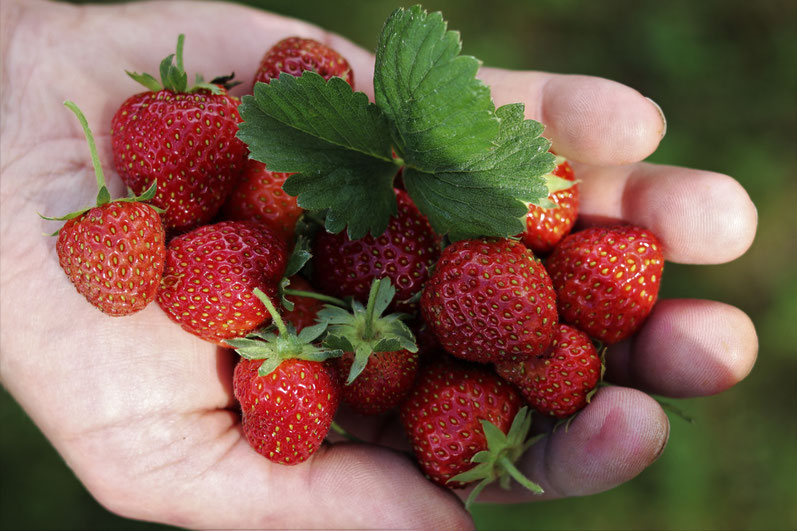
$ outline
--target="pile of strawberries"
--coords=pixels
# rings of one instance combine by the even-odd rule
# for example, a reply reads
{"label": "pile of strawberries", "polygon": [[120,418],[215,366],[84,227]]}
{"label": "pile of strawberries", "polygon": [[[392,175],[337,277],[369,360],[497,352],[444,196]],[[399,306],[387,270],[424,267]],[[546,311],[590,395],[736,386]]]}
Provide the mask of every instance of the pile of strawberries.
{"label": "pile of strawberries", "polygon": [[[88,125],[75,104],[66,104],[80,117],[90,145],[99,187],[97,206],[65,216],[56,244],[61,266],[81,294],[102,311],[113,316],[132,314],[154,300],[170,318],[188,332],[241,354],[234,376],[234,393],[241,406],[243,430],[253,448],[270,460],[287,465],[304,462],[325,440],[341,401],[363,415],[379,415],[396,408],[422,470],[431,480],[454,489],[481,480],[477,492],[492,479],[513,477],[537,493],[542,489],[520,475],[512,464],[534,440],[528,438],[531,410],[565,420],[586,406],[603,373],[598,346],[618,342],[637,332],[656,301],[663,264],[662,247],[653,234],[643,228],[627,225],[588,228],[571,234],[578,212],[578,183],[569,162],[559,157],[554,175],[574,183],[549,195],[550,209],[530,205],[525,232],[517,238],[482,238],[450,242],[436,233],[395,178],[398,210],[384,233],[351,240],[345,233],[331,234],[316,222],[319,213],[304,212],[281,188],[289,174],[274,173],[248,156],[247,146],[237,138],[239,100],[228,94],[229,77],[189,86],[182,66],[182,35],[176,52],[161,63],[161,81],[146,74],[129,74],[150,89],[123,101],[111,124],[114,164],[120,177],[136,196],[115,200],[110,199]],[[348,62],[329,47],[307,39],[289,38],[268,50],[254,79],[266,83],[283,73],[298,75],[308,69],[355,84]]]}

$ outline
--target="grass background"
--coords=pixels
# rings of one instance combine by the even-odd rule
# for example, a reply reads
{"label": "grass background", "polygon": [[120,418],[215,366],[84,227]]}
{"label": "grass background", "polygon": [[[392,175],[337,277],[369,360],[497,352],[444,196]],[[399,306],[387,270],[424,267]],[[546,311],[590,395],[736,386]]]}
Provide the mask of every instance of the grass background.
{"label": "grass background", "polygon": [[[542,503],[503,506],[478,505],[473,514],[481,529],[797,529],[797,426],[795,388],[797,369],[797,277],[794,264],[797,257],[797,62],[797,2],[792,0],[680,0],[667,2],[618,0],[452,1],[428,0],[423,7],[443,11],[451,29],[461,30],[465,52],[480,58],[486,65],[603,76],[628,84],[658,102],[668,116],[668,134],[650,160],[728,173],[740,181],[758,207],[760,225],[755,244],[745,256],[730,264],[706,267],[668,265],[662,289],[663,297],[711,298],[739,306],[755,320],[760,339],[759,361],[749,378],[727,393],[678,403],[698,420],[691,426],[673,417],[670,444],[660,460],[637,478],[613,490],[595,496]],[[93,500],[14,401],[3,391],[0,395],[0,526],[4,529],[154,529],[160,526],[122,519],[104,510]],[[415,3],[397,0],[340,1],[254,0],[245,3],[315,22],[373,50],[383,20],[397,6]]]}

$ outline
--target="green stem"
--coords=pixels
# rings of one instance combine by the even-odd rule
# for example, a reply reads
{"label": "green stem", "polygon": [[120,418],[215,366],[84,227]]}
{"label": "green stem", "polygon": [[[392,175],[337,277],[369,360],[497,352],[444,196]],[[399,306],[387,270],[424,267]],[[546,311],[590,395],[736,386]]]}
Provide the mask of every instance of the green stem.
{"label": "green stem", "polygon": [[306,291],[289,289],[284,289],[283,292],[286,295],[309,298],[333,304],[343,308],[348,308],[346,302],[340,299],[326,295],[318,293]]}
{"label": "green stem", "polygon": [[353,435],[339,425],[333,421],[331,424],[331,429],[351,442],[364,443],[364,441]]}
{"label": "green stem", "polygon": [[64,105],[72,111],[77,117],[84,131],[85,136],[88,142],[92,161],[95,173],[98,188],[97,205],[107,204],[110,200],[110,195],[105,182],[104,175],[98,154],[95,141],[85,116],[73,101],[65,101]]}
{"label": "green stem", "polygon": [[505,455],[499,458],[499,462],[504,469],[519,483],[529,490],[537,494],[541,494],[545,492],[541,487],[524,476]]}
{"label": "green stem", "polygon": [[257,297],[266,307],[281,335],[287,338],[288,331],[278,312],[267,295],[258,288],[252,290]]}
{"label": "green stem", "polygon": [[381,279],[373,282],[370,289],[369,296],[366,308],[365,331],[364,329],[363,339],[368,340],[372,339],[373,333],[374,309],[378,290],[382,281]]}

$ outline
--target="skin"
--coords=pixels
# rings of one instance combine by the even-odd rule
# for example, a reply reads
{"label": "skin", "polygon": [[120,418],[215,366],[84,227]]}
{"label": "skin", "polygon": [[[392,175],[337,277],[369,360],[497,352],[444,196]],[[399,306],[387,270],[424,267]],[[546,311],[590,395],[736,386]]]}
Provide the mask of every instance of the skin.
{"label": "skin", "polygon": [[[200,67],[207,78],[234,71],[247,83],[235,93],[247,91],[262,53],[279,39],[296,34],[331,44],[353,64],[358,89],[372,95],[373,56],[345,40],[306,23],[227,4],[177,2],[80,8],[31,0],[2,1],[1,237],[2,382],[99,502],[119,515],[189,527],[214,528],[298,527],[465,528],[473,526],[458,497],[426,481],[404,454],[370,444],[326,445],[306,463],[293,467],[274,465],[251,450],[242,436],[230,386],[234,355],[183,332],[154,304],[130,317],[112,320],[86,303],[59,268],[53,240],[42,235],[58,228],[35,214],[60,215],[89,203],[97,192],[81,127],[61,102],[71,98],[82,108],[95,132],[113,196],[125,193],[111,166],[109,123],[122,100],[141,90],[122,70],[155,72],[161,58],[173,51],[178,31],[186,34],[185,63],[191,77]],[[655,150],[667,126],[657,106],[632,89],[604,79],[534,72],[514,72],[484,68],[479,76],[492,87],[495,103],[526,102],[528,117],[543,121],[557,152],[572,160],[582,187],[582,224],[618,219],[644,225],[661,237],[668,261],[693,264],[718,264],[738,258],[751,245],[757,225],[756,210],[744,190],[731,177],[709,172],[638,163]],[[757,355],[757,336],[748,316],[724,303],[700,300],[661,300],[639,335],[611,349],[609,375],[622,386],[603,389],[567,430],[558,430],[530,451],[519,466],[553,498],[602,492],[635,477],[662,453],[670,431],[666,414],[642,390],[675,397],[703,396],[724,391],[748,375]],[[481,500],[522,501],[533,497],[516,487],[510,492],[487,489]],[[398,444],[388,431],[361,425],[357,432],[391,446]]]}

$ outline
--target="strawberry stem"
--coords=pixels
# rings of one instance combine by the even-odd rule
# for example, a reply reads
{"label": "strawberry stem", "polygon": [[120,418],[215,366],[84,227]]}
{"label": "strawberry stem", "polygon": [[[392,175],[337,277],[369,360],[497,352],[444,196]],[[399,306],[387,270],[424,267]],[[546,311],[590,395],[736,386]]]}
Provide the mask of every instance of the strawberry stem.
{"label": "strawberry stem", "polygon": [[65,101],[64,105],[72,111],[77,117],[84,131],[85,136],[88,142],[91,157],[95,173],[98,189],[97,201],[97,206],[107,204],[110,200],[110,194],[106,186],[104,175],[98,154],[95,141],[85,116],[73,101]]}
{"label": "strawberry stem", "polygon": [[289,334],[286,326],[280,316],[278,312],[267,295],[258,288],[254,288],[253,292],[260,301],[265,305],[267,310],[271,316],[273,321],[282,336],[286,336]]}
{"label": "strawberry stem", "polygon": [[351,442],[364,443],[365,441],[353,435],[339,425],[334,420],[331,424],[331,429]]}
{"label": "strawberry stem", "polygon": [[349,306],[346,302],[340,299],[330,296],[318,293],[300,290],[288,289],[284,289],[283,292],[285,295],[289,295],[314,299],[324,302],[327,302],[343,308],[348,308]]}
{"label": "strawberry stem", "polygon": [[363,338],[368,340],[373,338],[374,311],[377,294],[380,284],[379,280],[372,283],[366,308],[366,314],[365,318]]}

